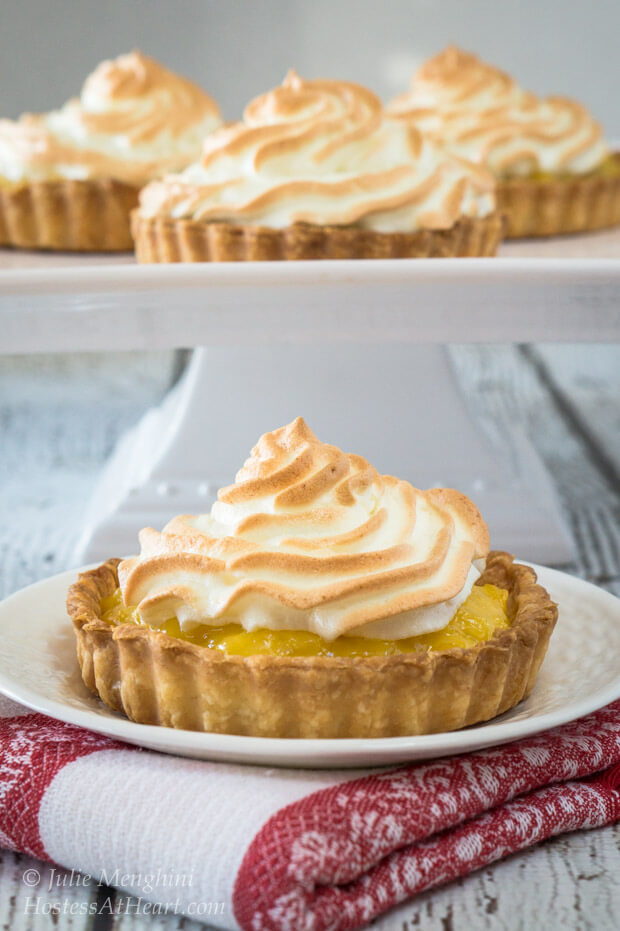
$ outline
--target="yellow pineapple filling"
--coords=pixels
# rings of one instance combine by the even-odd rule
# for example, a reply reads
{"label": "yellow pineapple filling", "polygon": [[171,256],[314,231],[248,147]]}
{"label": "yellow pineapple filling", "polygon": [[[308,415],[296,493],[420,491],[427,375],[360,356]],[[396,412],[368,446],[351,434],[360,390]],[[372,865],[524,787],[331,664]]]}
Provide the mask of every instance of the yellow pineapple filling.
{"label": "yellow pineapple filling", "polygon": [[[155,628],[179,639],[234,655],[268,654],[282,656],[312,656],[347,657],[386,656],[417,651],[439,651],[454,648],[469,648],[492,637],[495,631],[507,628],[511,625],[507,613],[508,591],[489,584],[474,586],[469,596],[458,609],[446,627],[436,632],[398,640],[344,636],[328,642],[315,633],[294,630],[282,631],[263,629],[247,632],[239,623],[230,623],[219,626],[199,625],[186,630],[181,629],[177,618],[169,618]],[[143,625],[136,607],[124,606],[121,590],[117,589],[114,593],[101,601],[102,619],[112,626],[129,623]]]}

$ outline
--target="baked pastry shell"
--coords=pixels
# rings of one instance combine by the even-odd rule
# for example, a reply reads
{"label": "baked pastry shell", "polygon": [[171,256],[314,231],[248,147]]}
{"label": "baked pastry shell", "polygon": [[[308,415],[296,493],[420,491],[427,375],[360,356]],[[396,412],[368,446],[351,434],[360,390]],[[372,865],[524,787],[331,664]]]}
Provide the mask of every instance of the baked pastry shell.
{"label": "baked pastry shell", "polygon": [[41,181],[18,186],[4,186],[0,178],[0,245],[27,249],[90,252],[132,251],[133,247],[130,226],[130,213],[137,203],[139,188],[113,179],[71,180]]}
{"label": "baked pastry shell", "polygon": [[354,227],[323,226],[300,223],[281,229],[255,226],[162,217],[145,218],[136,209],[132,215],[132,230],[138,262],[146,263],[256,261],[382,258],[481,257],[494,256],[502,238],[503,220],[498,212],[483,218],[462,218],[447,230],[424,230],[408,233],[385,233]]}
{"label": "baked pastry shell", "polygon": [[[601,172],[594,171],[590,175],[541,180],[516,178],[498,181],[496,194],[499,210],[504,214],[506,222],[505,238],[543,237],[600,230],[620,224],[620,173],[607,176]],[[620,152],[612,156],[620,168]]]}
{"label": "baked pastry shell", "polygon": [[162,632],[130,623],[112,626],[102,620],[100,602],[118,587],[117,558],[81,575],[68,592],[67,607],[77,637],[77,652],[84,682],[109,707],[136,722],[199,731],[282,738],[375,738],[426,734],[453,730],[493,718],[513,707],[531,692],[557,618],[557,608],[530,568],[513,562],[512,555],[498,551],[490,553],[480,581],[507,589],[510,627],[471,648],[370,657],[298,657],[267,655],[235,656],[177,639]]}

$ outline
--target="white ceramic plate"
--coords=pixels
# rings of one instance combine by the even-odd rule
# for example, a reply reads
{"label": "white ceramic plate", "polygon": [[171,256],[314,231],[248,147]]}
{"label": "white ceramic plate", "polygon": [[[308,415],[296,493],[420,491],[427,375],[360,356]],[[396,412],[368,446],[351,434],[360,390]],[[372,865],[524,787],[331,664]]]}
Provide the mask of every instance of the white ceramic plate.
{"label": "white ceramic plate", "polygon": [[74,635],[64,609],[67,587],[77,578],[74,570],[24,588],[0,604],[0,690],[9,697],[45,714],[131,743],[164,752],[205,759],[259,764],[307,767],[355,767],[390,764],[459,753],[507,742],[548,729],[582,716],[620,697],[620,600],[606,592],[569,575],[535,565],[540,580],[560,607],[559,619],[531,698],[492,722],[460,731],[426,736],[382,739],[316,740],[272,739],[201,733],[136,724],[107,709],[83,685],[76,660]]}

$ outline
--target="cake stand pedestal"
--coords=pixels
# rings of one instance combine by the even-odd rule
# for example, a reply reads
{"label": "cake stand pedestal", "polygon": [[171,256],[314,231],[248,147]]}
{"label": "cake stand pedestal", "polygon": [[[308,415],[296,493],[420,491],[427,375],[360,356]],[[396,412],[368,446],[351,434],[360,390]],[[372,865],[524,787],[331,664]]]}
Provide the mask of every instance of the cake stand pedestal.
{"label": "cake stand pedestal", "polygon": [[161,527],[175,514],[208,511],[219,487],[230,483],[259,434],[288,422],[301,414],[321,439],[364,456],[383,473],[395,474],[422,488],[437,486],[456,487],[473,498],[488,522],[494,546],[510,549],[529,559],[562,563],[573,557],[569,537],[562,524],[549,478],[523,432],[516,426],[501,451],[493,448],[471,415],[455,381],[446,349],[437,345],[377,344],[274,345],[197,348],[187,371],[159,408],[149,412],[121,443],[107,467],[87,516],[77,560],[85,563],[135,551],[138,530],[145,525]]}
{"label": "cake stand pedestal", "polygon": [[502,448],[492,448],[482,428],[472,417],[454,377],[444,343],[453,342],[620,341],[620,230],[586,236],[505,245],[498,258],[217,264],[140,267],[118,257],[50,256],[3,251],[0,255],[0,353],[199,347],[181,381],[120,443],[104,473],[85,521],[77,562],[135,552],[138,529],[146,525],[162,526],[175,513],[208,511],[219,486],[230,483],[258,435],[302,415],[321,439],[367,457],[379,470],[400,475],[419,487],[452,486],[470,495],[490,524],[493,544],[536,562],[568,563],[573,553],[546,473],[518,423],[502,439]]}

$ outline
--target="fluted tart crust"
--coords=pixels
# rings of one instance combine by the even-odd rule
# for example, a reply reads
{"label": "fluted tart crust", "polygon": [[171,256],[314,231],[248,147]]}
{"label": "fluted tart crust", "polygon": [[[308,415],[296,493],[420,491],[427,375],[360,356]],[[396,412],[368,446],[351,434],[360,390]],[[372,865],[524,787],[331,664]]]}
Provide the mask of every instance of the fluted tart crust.
{"label": "fluted tart crust", "polygon": [[137,260],[142,263],[206,262],[386,258],[483,257],[495,255],[502,237],[503,221],[499,212],[481,218],[463,217],[449,229],[387,233],[351,226],[323,226],[300,223],[281,229],[258,226],[158,217],[144,217],[136,209],[132,214],[132,229]]}
{"label": "fluted tart crust", "polygon": [[453,730],[490,719],[513,707],[531,692],[557,618],[557,608],[530,568],[514,562],[508,552],[491,551],[478,584],[492,584],[509,591],[507,610],[512,625],[472,648],[366,657],[231,655],[177,639],[155,629],[131,624],[110,625],[101,618],[101,599],[111,595],[118,586],[117,558],[81,575],[68,592],[67,607],[76,634],[78,657],[84,682],[105,704],[136,722],[200,731],[283,738],[360,738],[417,735]]}
{"label": "fluted tart crust", "polygon": [[16,186],[0,186],[0,245],[37,250],[101,252],[132,251],[133,243],[130,228],[130,215],[138,200],[139,187],[112,179],[91,179],[87,180],[61,180],[33,182]]}
{"label": "fluted tart crust", "polygon": [[506,225],[505,238],[543,237],[600,230],[620,225],[620,153],[615,153],[610,164],[616,169],[607,174],[603,167],[588,174],[565,177],[539,179],[515,178],[498,181],[497,188],[498,209],[504,213]]}

